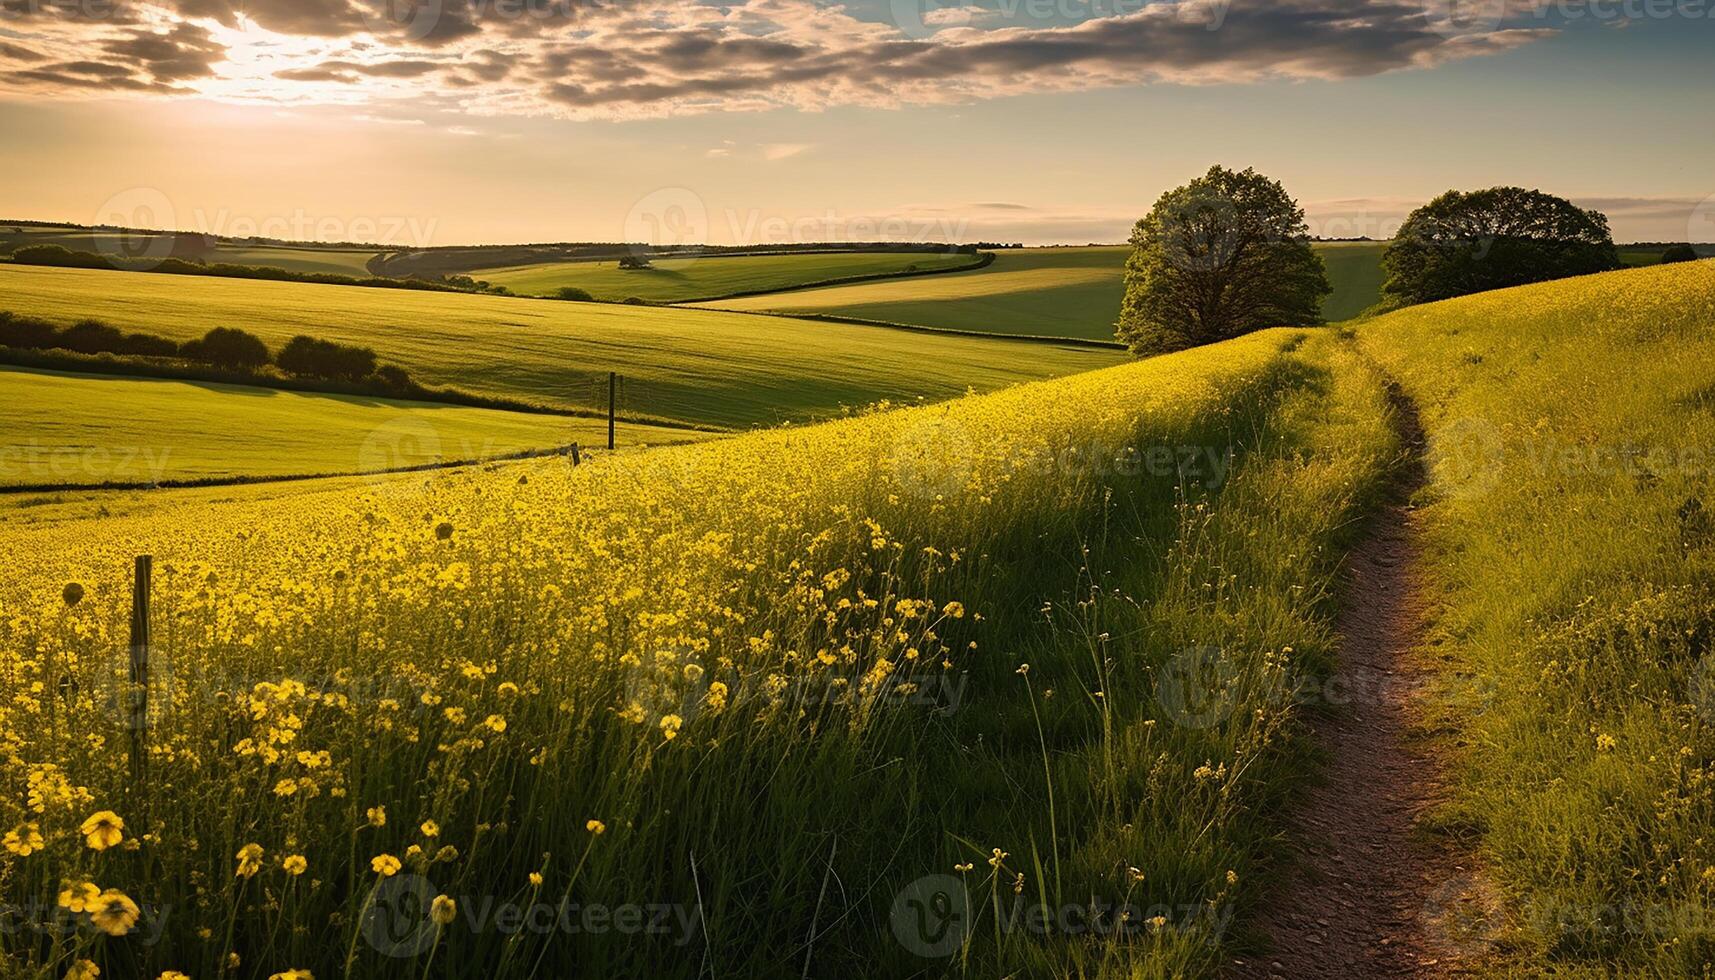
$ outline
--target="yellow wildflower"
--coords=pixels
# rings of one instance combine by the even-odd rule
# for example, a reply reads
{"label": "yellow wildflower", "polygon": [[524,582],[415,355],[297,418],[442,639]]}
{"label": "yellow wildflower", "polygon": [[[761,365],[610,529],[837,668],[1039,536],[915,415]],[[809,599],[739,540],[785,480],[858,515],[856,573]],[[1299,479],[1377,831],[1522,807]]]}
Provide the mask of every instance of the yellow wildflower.
{"label": "yellow wildflower", "polygon": [[103,851],[120,843],[123,838],[124,822],[119,816],[111,811],[100,811],[84,821],[80,828],[90,848],[97,851]]}
{"label": "yellow wildflower", "polygon": [[110,936],[119,937],[128,934],[135,925],[140,915],[140,910],[136,903],[122,892],[115,889],[107,889],[95,901],[88,910],[93,923],[103,932]]}
{"label": "yellow wildflower", "polygon": [[384,878],[393,876],[398,873],[402,866],[398,858],[388,854],[381,854],[372,859],[371,866],[373,871]]}
{"label": "yellow wildflower", "polygon": [[92,883],[86,881],[67,885],[58,895],[58,905],[74,913],[86,912],[98,901],[102,893],[98,887]]}
{"label": "yellow wildflower", "polygon": [[456,917],[457,909],[455,900],[443,894],[437,896],[431,904],[430,917],[437,925],[443,927],[452,923]]}
{"label": "yellow wildflower", "polygon": [[601,820],[591,819],[586,824],[586,830],[593,834],[598,835],[605,833],[606,825]]}
{"label": "yellow wildflower", "polygon": [[243,878],[252,877],[260,871],[264,852],[262,847],[254,842],[244,846],[236,855],[237,865],[235,876]]}
{"label": "yellow wildflower", "polygon": [[39,825],[35,823],[26,823],[7,833],[0,840],[0,844],[9,852],[20,857],[25,857],[44,848],[45,843],[39,829]]}
{"label": "yellow wildflower", "polygon": [[282,868],[287,874],[295,877],[303,874],[307,869],[307,859],[302,855],[289,855],[282,862]]}

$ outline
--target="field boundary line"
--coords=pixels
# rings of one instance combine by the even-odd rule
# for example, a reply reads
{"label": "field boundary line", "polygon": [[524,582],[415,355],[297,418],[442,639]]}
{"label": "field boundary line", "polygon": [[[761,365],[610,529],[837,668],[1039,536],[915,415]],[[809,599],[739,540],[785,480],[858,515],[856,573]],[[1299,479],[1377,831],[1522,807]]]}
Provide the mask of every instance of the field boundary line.
{"label": "field boundary line", "polygon": [[829,314],[794,313],[783,311],[763,311],[735,310],[707,307],[693,307],[699,311],[732,315],[761,316],[859,326],[876,327],[920,333],[993,340],[1005,340],[1112,350],[1127,350],[1126,345],[1117,341],[1107,341],[1084,338],[964,330]]}
{"label": "field boundary line", "polygon": [[[118,482],[0,485],[0,497],[37,493],[164,490],[171,489],[193,489],[244,486],[395,475],[572,455],[574,446],[587,455],[580,442],[556,446],[524,450],[492,456],[417,464],[410,466],[373,470],[279,475],[273,476],[242,475],[227,477]],[[665,448],[692,443],[682,440],[648,445],[648,449]]]}

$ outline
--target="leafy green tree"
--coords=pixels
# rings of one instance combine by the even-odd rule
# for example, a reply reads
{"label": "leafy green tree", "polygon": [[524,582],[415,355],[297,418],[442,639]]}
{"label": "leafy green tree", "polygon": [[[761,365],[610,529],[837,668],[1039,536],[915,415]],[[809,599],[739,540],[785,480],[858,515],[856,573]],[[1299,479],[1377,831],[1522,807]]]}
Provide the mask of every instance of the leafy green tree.
{"label": "leafy green tree", "polygon": [[1671,246],[1665,250],[1660,260],[1660,264],[1670,264],[1697,260],[1699,256],[1695,249],[1689,245],[1682,244]]}
{"label": "leafy green tree", "polygon": [[1606,217],[1598,211],[1582,209],[1559,197],[1517,187],[1498,187],[1471,192],[1449,191],[1411,213],[1384,254],[1384,305],[1394,307],[1444,299],[1466,294],[1617,269],[1621,264]]}
{"label": "leafy green tree", "polygon": [[1116,334],[1137,356],[1149,356],[1222,340],[1267,327],[1321,324],[1321,300],[1331,292],[1322,261],[1310,247],[1303,212],[1279,183],[1249,169],[1239,173],[1216,165],[1203,176],[1164,194],[1134,229],[1125,277],[1126,290]]}

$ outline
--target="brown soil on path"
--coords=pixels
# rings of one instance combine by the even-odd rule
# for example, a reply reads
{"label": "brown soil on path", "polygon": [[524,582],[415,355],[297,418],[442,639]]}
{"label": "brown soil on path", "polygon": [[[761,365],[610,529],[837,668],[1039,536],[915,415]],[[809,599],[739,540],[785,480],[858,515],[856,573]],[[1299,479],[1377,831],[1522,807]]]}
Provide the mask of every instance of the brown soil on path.
{"label": "brown soil on path", "polygon": [[[1394,501],[1379,513],[1349,560],[1349,582],[1339,626],[1337,673],[1321,688],[1332,708],[1312,721],[1313,736],[1326,752],[1321,781],[1308,788],[1296,803],[1291,822],[1296,861],[1278,894],[1263,909],[1256,924],[1269,945],[1262,953],[1233,961],[1230,974],[1239,978],[1445,977],[1465,973],[1461,965],[1481,950],[1481,941],[1473,942],[1488,904],[1468,859],[1417,831],[1418,821],[1446,795],[1445,766],[1417,734],[1417,700],[1429,673],[1414,661],[1430,616],[1419,572],[1419,528],[1409,504]],[[1397,423],[1409,454],[1395,501],[1404,501],[1423,483],[1422,434],[1412,404],[1393,391]]]}

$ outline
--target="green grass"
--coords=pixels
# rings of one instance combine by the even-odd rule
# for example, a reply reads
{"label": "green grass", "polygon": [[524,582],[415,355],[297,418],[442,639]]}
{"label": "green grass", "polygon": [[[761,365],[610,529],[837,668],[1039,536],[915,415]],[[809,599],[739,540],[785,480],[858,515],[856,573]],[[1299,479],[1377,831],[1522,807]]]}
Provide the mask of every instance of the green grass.
{"label": "green grass", "polygon": [[419,382],[556,405],[606,408],[606,371],[623,373],[625,413],[734,428],[804,419],[885,400],[939,399],[1119,363],[1119,352],[704,311],[334,286],[0,265],[1,309],[63,321],[92,316],[127,329],[187,340],[217,326],[243,327],[276,347],[300,332],[374,348],[383,361],[401,364]]}
{"label": "green grass", "polygon": [[[1111,340],[1123,293],[1123,269],[1129,248],[1116,246],[1000,250],[994,263],[981,270],[921,278],[837,286],[722,301],[705,305],[720,309],[837,315],[962,331]],[[1380,300],[1380,243],[1328,243],[1315,246],[1326,262],[1335,291],[1324,306],[1329,320],[1348,319]]]}
{"label": "green grass", "polygon": [[1426,565],[1439,592],[1435,655],[1447,665],[1442,724],[1460,745],[1461,792],[1443,822],[1473,832],[1504,896],[1500,953],[1525,968],[1569,976],[1707,976],[1715,948],[1715,647],[1715,262],[1619,272],[1501,291],[1401,311],[1361,325],[1357,338],[1422,407],[1433,477],[1419,504],[1427,535]]}
{"label": "green grass", "polygon": [[[208,383],[126,378],[0,368],[0,382],[7,394],[0,421],[0,487],[154,483],[375,472],[453,461],[474,460],[566,445],[605,446],[606,421]],[[694,432],[627,424],[618,428],[623,444],[662,443],[706,437]]]}
{"label": "green grass", "polygon": [[1328,322],[1335,323],[1353,318],[1380,301],[1384,276],[1380,259],[1386,247],[1385,243],[1354,242],[1350,243],[1318,243],[1314,247],[1325,263],[1328,278],[1335,291],[1323,301],[1323,315]]}
{"label": "green grass", "polygon": [[732,256],[654,260],[649,270],[620,270],[616,261],[567,261],[469,271],[471,277],[504,286],[521,295],[550,296],[563,287],[580,287],[599,300],[621,300],[632,298],[665,303],[709,299],[743,293],[796,288],[811,283],[858,276],[887,275],[961,267],[976,263],[976,255],[907,252],[889,253],[855,252],[851,253]]}
{"label": "green grass", "polygon": [[[343,274],[361,277],[370,275],[365,264],[377,254],[376,249],[358,250],[311,245],[246,245],[219,242],[213,249],[200,252],[195,256],[208,263],[224,263],[281,268],[291,272]],[[87,228],[40,226],[13,226],[0,222],[0,255],[8,255],[18,248],[34,245],[59,245],[72,250],[102,253],[114,247],[113,240]],[[127,248],[144,248],[141,239],[127,237]]]}

